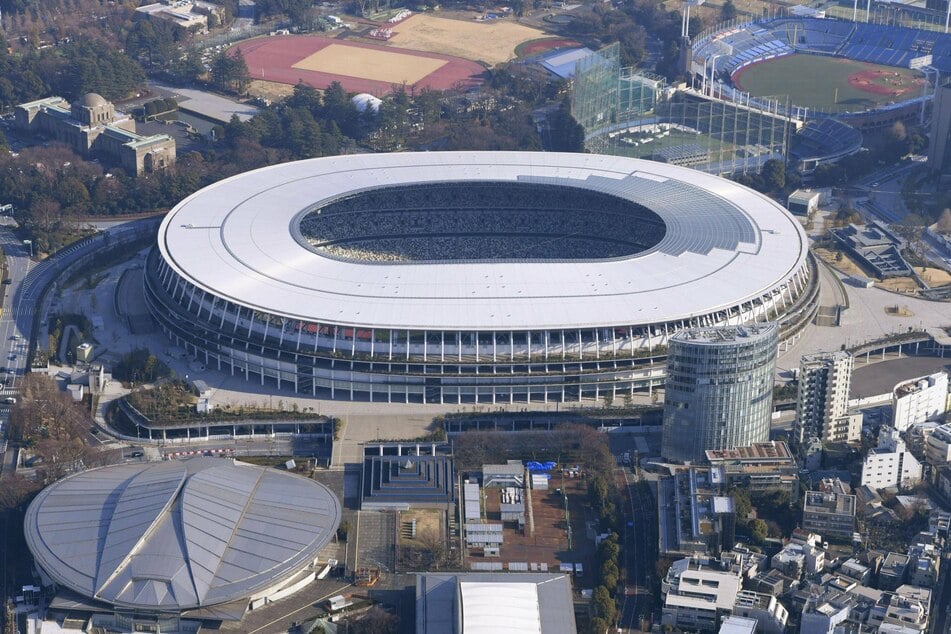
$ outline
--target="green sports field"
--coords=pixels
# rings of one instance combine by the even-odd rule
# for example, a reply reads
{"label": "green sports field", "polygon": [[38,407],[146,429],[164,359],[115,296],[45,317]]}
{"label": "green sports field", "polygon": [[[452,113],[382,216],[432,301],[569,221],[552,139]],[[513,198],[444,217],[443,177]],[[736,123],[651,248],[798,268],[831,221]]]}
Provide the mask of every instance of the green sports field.
{"label": "green sports field", "polygon": [[[789,95],[792,104],[829,111],[850,112],[907,100],[921,95],[923,88],[922,74],[918,71],[855,61],[836,57],[801,54],[796,54],[755,64],[733,75],[734,85],[755,96],[772,96]],[[854,80],[850,86],[850,76]]]}

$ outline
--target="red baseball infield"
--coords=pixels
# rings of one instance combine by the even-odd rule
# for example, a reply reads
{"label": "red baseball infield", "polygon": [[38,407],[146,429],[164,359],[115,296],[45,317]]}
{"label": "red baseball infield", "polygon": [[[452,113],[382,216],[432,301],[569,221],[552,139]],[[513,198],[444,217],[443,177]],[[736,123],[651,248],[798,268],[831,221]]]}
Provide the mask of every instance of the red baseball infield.
{"label": "red baseball infield", "polygon": [[[432,72],[407,83],[407,88],[443,90],[458,86],[472,86],[481,83],[485,68],[474,62],[455,57],[394,47],[360,43],[317,36],[290,36],[261,37],[235,45],[245,59],[251,78],[293,85],[301,81],[317,89],[324,89],[336,80],[349,92],[366,92],[380,97],[392,91],[394,86],[402,83],[405,77],[395,76],[381,80],[379,67],[374,67],[372,60],[378,60],[382,63],[392,61],[394,66],[407,68],[407,77],[413,77],[412,58],[420,58],[416,68],[435,68]],[[351,74],[341,74],[330,70],[342,70],[341,65],[347,65]],[[361,68],[359,60],[366,59],[366,68]],[[315,55],[331,46],[324,56]],[[334,64],[334,60],[351,64]]]}

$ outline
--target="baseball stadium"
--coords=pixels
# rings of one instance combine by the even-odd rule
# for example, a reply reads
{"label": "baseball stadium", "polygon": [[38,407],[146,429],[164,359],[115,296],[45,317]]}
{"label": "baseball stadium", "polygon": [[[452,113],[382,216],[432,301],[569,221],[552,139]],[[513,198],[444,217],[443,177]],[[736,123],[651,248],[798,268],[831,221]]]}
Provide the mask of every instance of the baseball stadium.
{"label": "baseball stadium", "polygon": [[[928,80],[922,69],[930,68],[943,73],[951,72],[951,35],[901,26],[855,22],[813,17],[804,17],[722,26],[700,35],[693,44],[694,69],[705,78],[714,76],[723,83],[755,98],[781,94],[788,95],[798,116],[804,118],[836,115],[859,127],[889,123],[919,107],[922,99],[928,98]],[[893,112],[895,117],[881,115]]]}
{"label": "baseball stadium", "polygon": [[347,400],[429,403],[555,402],[622,396],[661,383],[668,337],[684,327],[776,321],[788,338],[813,316],[818,288],[802,227],[788,212],[767,197],[719,177],[657,162],[588,154],[493,152],[448,152],[339,156],[275,165],[220,181],[186,198],[165,217],[146,267],[146,300],[166,335],[209,367],[300,394]]}

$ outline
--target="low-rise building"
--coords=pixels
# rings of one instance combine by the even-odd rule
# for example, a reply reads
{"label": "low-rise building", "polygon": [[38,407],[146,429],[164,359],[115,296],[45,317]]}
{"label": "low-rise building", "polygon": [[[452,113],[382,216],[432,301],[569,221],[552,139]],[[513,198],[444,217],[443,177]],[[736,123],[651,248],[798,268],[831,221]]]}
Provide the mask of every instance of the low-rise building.
{"label": "low-rise building", "polygon": [[870,567],[863,564],[854,558],[850,558],[843,563],[839,568],[837,572],[850,578],[863,585],[868,585],[871,578],[871,571]]}
{"label": "low-rise building", "polygon": [[803,530],[815,532],[827,537],[833,537],[843,539],[852,539],[855,527],[856,499],[855,495],[817,491],[810,491],[806,493],[803,510]]}
{"label": "low-rise building", "polygon": [[70,104],[60,97],[51,97],[17,105],[14,112],[16,127],[25,133],[46,135],[57,141],[65,144],[84,157],[102,156],[117,162],[130,173],[137,175],[158,171],[174,164],[176,160],[176,147],[174,139],[167,135],[157,135],[145,136],[137,134],[134,120],[126,115],[116,112],[114,105],[97,94],[90,93]]}
{"label": "low-rise building", "polygon": [[810,575],[815,574],[823,570],[825,566],[825,552],[814,544],[791,542],[771,558],[771,567],[793,578],[800,578],[803,574]]}
{"label": "low-rise building", "polygon": [[798,465],[786,442],[772,441],[732,449],[706,450],[706,458],[712,467],[721,467],[730,487],[739,487],[751,492],[784,491],[793,499],[799,498],[799,484]]}
{"label": "low-rise building", "polygon": [[807,598],[800,617],[800,634],[833,634],[837,628],[849,618],[854,599],[850,594],[830,588],[826,588]]}
{"label": "low-rise building", "polygon": [[935,466],[939,466],[951,463],[951,423],[947,423],[935,427],[925,438],[925,456],[928,463]]}
{"label": "low-rise building", "polygon": [[863,225],[852,224],[846,227],[832,231],[832,235],[839,244],[863,265],[866,271],[881,279],[892,277],[909,276],[913,274],[911,267],[903,257],[901,251],[905,246],[905,241],[895,233],[884,223],[873,221]]}
{"label": "low-rise building", "polygon": [[756,620],[756,632],[760,634],[784,634],[789,618],[789,613],[780,601],[774,596],[767,594],[755,592],[748,590],[743,590],[738,593],[733,611],[733,615]]}
{"label": "low-rise building", "polygon": [[940,573],[941,553],[933,544],[919,544],[911,545],[908,552],[909,559],[908,580],[910,585],[928,588],[935,587]]}
{"label": "low-rise building", "polygon": [[949,382],[947,373],[942,371],[900,383],[893,389],[893,425],[898,431],[903,432],[912,424],[941,420],[947,408]]}
{"label": "low-rise building", "polygon": [[810,216],[818,207],[821,196],[821,192],[801,189],[797,189],[788,196],[787,203],[787,209],[795,215],[804,216]]}
{"label": "low-rise building", "polygon": [[722,619],[732,613],[741,585],[740,574],[726,563],[714,559],[688,558],[674,562],[668,572],[663,584],[664,601],[662,615],[662,625],[675,628],[694,631],[717,631]]}
{"label": "low-rise building", "polygon": [[757,631],[757,623],[755,619],[740,617],[742,616],[729,616],[723,620],[723,622],[718,630],[719,634],[755,634]]}
{"label": "low-rise building", "polygon": [[162,0],[162,1],[140,6],[136,10],[135,17],[161,20],[187,30],[203,32],[207,30],[210,17],[214,23],[220,24],[225,16],[225,7],[201,0]]}
{"label": "low-rise building", "polygon": [[867,626],[880,628],[885,625],[898,626],[920,632],[924,631],[928,628],[931,593],[929,589],[915,586],[905,585],[896,589],[895,593],[889,592],[884,593],[881,600],[870,610]]}
{"label": "low-rise building", "polygon": [[901,553],[889,552],[886,556],[879,574],[878,585],[880,589],[893,591],[905,583],[910,561],[910,556]]}
{"label": "low-rise building", "polygon": [[658,488],[658,517],[661,539],[661,551],[666,554],[689,554],[698,552],[716,556],[723,551],[729,550],[735,543],[735,514],[732,498],[726,495],[726,479],[719,467],[688,466],[676,469],[673,475],[660,481]]}
{"label": "low-rise building", "polygon": [[862,484],[878,490],[889,487],[908,488],[920,482],[922,475],[922,465],[908,450],[897,429],[889,427],[884,427],[880,430],[878,446],[870,450],[863,463],[862,476]]}

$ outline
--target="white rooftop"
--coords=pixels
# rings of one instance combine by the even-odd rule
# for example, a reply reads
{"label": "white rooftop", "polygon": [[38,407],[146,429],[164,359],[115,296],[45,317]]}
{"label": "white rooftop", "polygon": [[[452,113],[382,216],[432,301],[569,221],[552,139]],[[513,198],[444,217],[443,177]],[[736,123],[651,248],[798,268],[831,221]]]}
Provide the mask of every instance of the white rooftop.
{"label": "white rooftop", "polygon": [[[159,232],[159,246],[165,259],[180,275],[202,289],[243,306],[281,316],[323,323],[417,330],[519,330],[621,326],[663,322],[700,315],[757,298],[791,278],[803,267],[807,253],[806,237],[799,224],[784,208],[758,193],[727,180],[692,170],[650,161],[585,154],[494,152],[436,152],[338,156],[276,165],[222,180],[186,198],[167,215]],[[662,218],[668,230],[659,245],[630,257],[592,261],[458,261],[435,263],[364,263],[328,258],[299,242],[291,231],[303,214],[318,204],[362,190],[428,182],[464,181],[550,183],[600,191],[644,205]]]}
{"label": "white rooftop", "polygon": [[37,564],[57,583],[87,598],[133,609],[172,611],[218,605],[243,599],[283,581],[305,568],[332,537],[340,520],[341,508],[338,499],[323,485],[290,473],[219,458],[197,458],[186,461],[124,464],[85,471],[50,485],[36,497],[27,510],[24,533]]}
{"label": "white rooftop", "polygon": [[513,634],[542,634],[537,587],[531,583],[481,582],[471,582],[463,581],[459,583],[462,601],[463,625],[462,630],[463,634],[493,634],[504,631]]}

